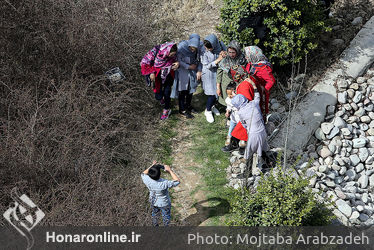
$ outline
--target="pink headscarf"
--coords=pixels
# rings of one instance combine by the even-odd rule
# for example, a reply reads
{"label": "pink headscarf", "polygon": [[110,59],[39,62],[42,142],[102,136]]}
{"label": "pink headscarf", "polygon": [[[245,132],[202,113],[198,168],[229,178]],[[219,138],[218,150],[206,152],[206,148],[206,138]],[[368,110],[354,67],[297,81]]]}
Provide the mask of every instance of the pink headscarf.
{"label": "pink headscarf", "polygon": [[168,67],[172,65],[173,63],[177,61],[177,59],[176,55],[172,57],[168,57],[171,49],[176,43],[171,42],[167,42],[167,43],[162,44],[159,49],[159,51],[155,59],[154,63],[154,67],[161,68]]}
{"label": "pink headscarf", "polygon": [[177,59],[176,55],[172,57],[167,57],[169,56],[171,48],[177,43],[169,42],[168,42],[163,44],[156,46],[152,49],[145,55],[141,61],[141,66],[145,65],[152,66],[158,68],[166,68],[170,66],[175,62],[177,61]]}

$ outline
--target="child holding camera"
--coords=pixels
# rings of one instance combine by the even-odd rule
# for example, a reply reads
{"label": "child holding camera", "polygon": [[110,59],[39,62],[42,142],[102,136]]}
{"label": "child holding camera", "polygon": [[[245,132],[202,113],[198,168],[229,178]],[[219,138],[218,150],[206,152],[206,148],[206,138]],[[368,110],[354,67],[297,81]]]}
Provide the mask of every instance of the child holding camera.
{"label": "child holding camera", "polygon": [[[171,216],[171,203],[170,196],[168,190],[169,188],[174,187],[180,184],[180,180],[176,174],[171,170],[170,166],[166,165],[156,164],[156,161],[153,161],[153,164],[141,174],[142,180],[149,190],[150,193],[149,200],[151,204],[152,214],[152,222],[153,226],[158,226],[158,218],[160,211],[163,218],[163,222],[164,226],[168,226],[170,222]],[[170,174],[173,180],[167,180],[160,177],[162,169]]]}

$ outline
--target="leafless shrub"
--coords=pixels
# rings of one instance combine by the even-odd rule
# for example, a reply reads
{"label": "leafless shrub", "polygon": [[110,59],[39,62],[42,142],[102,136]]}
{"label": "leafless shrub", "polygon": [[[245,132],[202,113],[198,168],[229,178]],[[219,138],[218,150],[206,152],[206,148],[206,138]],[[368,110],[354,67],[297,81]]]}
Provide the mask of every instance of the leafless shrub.
{"label": "leafless shrub", "polygon": [[[139,174],[151,160],[155,137],[151,134],[155,126],[155,110],[152,97],[140,78],[139,62],[144,53],[154,45],[151,28],[144,16],[149,7],[148,1],[72,0],[64,1],[42,0],[6,1],[1,6],[1,28],[3,35],[0,39],[1,51],[0,100],[0,173],[1,177],[0,210],[4,211],[10,202],[10,191],[14,186],[29,194],[31,198],[48,215],[41,223],[55,225],[146,225],[147,198]],[[117,84],[109,83],[103,75],[105,71],[118,65],[126,77],[125,81]]]}

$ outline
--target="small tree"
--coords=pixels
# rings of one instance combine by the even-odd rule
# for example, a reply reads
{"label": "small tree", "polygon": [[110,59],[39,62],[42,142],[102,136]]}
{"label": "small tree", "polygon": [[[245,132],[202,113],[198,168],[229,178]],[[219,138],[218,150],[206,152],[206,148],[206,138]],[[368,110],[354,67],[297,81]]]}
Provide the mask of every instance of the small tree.
{"label": "small tree", "polygon": [[[243,45],[257,45],[261,42],[262,48],[271,61],[282,65],[294,62],[298,62],[311,50],[317,47],[317,41],[316,39],[321,32],[331,30],[326,26],[325,17],[321,6],[315,3],[311,0],[224,0],[224,4],[221,13],[222,24],[217,28],[223,35],[223,41],[228,42],[235,39]],[[261,40],[255,36],[253,27],[249,27],[244,21],[250,19],[254,22],[260,22],[266,30],[265,36]],[[260,19],[255,17],[261,17]]]}
{"label": "small tree", "polygon": [[309,183],[309,179],[293,176],[286,170],[281,170],[280,157],[277,166],[268,176],[262,176],[256,192],[253,192],[247,189],[237,190],[230,202],[231,203],[232,215],[228,221],[228,225],[239,226],[320,226],[330,224],[332,219],[334,218],[331,211],[328,207],[330,202],[324,203],[317,200],[313,192],[307,188]]}

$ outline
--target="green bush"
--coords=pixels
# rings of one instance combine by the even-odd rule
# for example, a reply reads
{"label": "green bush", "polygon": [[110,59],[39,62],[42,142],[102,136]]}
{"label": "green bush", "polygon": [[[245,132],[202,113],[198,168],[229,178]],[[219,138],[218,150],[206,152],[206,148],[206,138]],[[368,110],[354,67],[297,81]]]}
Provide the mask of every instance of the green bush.
{"label": "green bush", "polygon": [[278,166],[276,170],[272,170],[268,176],[262,176],[256,192],[251,191],[247,189],[237,190],[235,194],[230,201],[232,212],[231,216],[227,223],[229,226],[320,226],[330,224],[333,217],[331,210],[327,208],[330,204],[330,200],[325,203],[321,202],[316,199],[313,192],[307,188],[310,180],[303,178],[297,178],[292,176],[289,171],[278,170],[282,168]]}
{"label": "green bush", "polygon": [[266,35],[263,39],[261,47],[272,62],[282,65],[294,62],[299,62],[308,52],[317,47],[317,39],[319,34],[323,31],[327,31],[332,30],[327,27],[322,8],[311,0],[224,0],[224,4],[221,10],[221,18],[222,22],[217,29],[222,33],[224,41],[236,40],[243,45],[258,45],[261,41],[255,37],[253,28],[248,27],[238,32],[241,19],[255,15],[260,15],[264,17],[263,23],[267,30]]}

